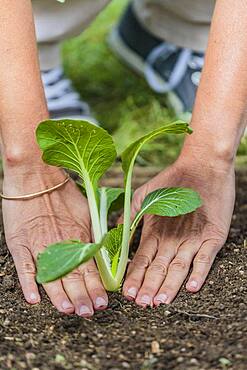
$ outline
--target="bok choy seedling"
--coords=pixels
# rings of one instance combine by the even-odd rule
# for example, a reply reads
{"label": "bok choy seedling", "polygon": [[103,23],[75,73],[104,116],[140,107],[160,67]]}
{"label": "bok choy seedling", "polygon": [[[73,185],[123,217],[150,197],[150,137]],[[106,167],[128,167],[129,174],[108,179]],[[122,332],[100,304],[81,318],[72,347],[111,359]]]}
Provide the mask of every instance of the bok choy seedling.
{"label": "bok choy seedling", "polygon": [[[107,131],[86,121],[68,120],[49,120],[40,123],[36,131],[37,141],[43,153],[43,161],[50,165],[61,167],[74,171],[80,176],[88,201],[95,243],[83,243],[83,241],[73,240],[62,241],[49,246],[38,256],[37,265],[37,282],[46,283],[61,278],[91,258],[95,258],[104,286],[109,291],[115,291],[120,288],[125,273],[128,260],[130,241],[140,221],[145,214],[150,214],[169,217],[175,217],[192,212],[201,206],[200,196],[190,188],[165,188],[156,190],[147,195],[142,204],[141,208],[132,222],[130,217],[131,209],[131,199],[132,191],[131,184],[134,165],[137,156],[145,143],[163,134],[180,134],[193,132],[186,122],[179,121],[166,125],[149,133],[130,145],[121,155],[124,178],[124,189],[99,187],[99,180],[114,162],[117,156],[116,149],[112,138]],[[121,208],[121,199],[124,199],[124,223],[108,231],[107,219],[110,212],[120,204]]]}

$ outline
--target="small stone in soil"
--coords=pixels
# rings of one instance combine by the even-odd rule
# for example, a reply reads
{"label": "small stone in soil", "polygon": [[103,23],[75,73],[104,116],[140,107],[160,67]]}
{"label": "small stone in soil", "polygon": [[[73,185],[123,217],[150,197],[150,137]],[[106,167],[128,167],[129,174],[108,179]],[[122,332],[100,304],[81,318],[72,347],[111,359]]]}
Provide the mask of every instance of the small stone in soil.
{"label": "small stone in soil", "polygon": [[151,352],[154,354],[159,354],[160,352],[160,345],[158,341],[152,341],[151,346]]}
{"label": "small stone in soil", "polygon": [[191,357],[190,362],[192,365],[197,365],[198,364],[198,360],[196,358],[192,358]]}

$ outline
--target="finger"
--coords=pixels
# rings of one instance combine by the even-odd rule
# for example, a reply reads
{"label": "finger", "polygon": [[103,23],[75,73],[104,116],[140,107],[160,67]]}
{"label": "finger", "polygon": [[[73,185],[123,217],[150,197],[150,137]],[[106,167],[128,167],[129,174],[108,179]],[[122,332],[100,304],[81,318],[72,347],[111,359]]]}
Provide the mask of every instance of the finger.
{"label": "finger", "polygon": [[[138,211],[140,210],[142,202],[145,197],[147,192],[146,189],[138,188],[134,193],[132,198],[131,207],[130,217],[131,221],[133,221]],[[124,218],[123,213],[119,218],[117,222],[119,224],[123,224],[124,220]]]}
{"label": "finger", "polygon": [[15,248],[10,248],[17,272],[21,287],[25,298],[28,303],[33,304],[39,303],[41,299],[35,279],[36,270],[34,262],[32,256],[30,252],[26,247],[17,245]]}
{"label": "finger", "polygon": [[141,208],[142,203],[144,199],[147,194],[147,187],[145,186],[146,187],[141,187],[136,190],[133,195],[131,205],[131,219],[132,221],[135,217],[137,213]]}
{"label": "finger", "polygon": [[[161,249],[147,270],[145,276],[143,283],[140,289],[136,299],[136,303],[144,307],[148,305],[153,305],[153,301],[154,297],[160,288],[167,274],[168,268],[171,261],[174,257],[175,253],[175,248],[170,248],[170,246],[166,244],[166,249],[163,245],[163,249],[160,244],[159,248]],[[164,251],[162,254],[162,249]]]}
{"label": "finger", "polygon": [[106,308],[108,304],[108,297],[101,281],[99,273],[94,262],[95,261],[91,261],[86,264],[81,266],[80,270],[84,278],[87,290],[92,301],[94,306],[95,310],[101,310],[106,309]]}
{"label": "finger", "polygon": [[62,280],[64,288],[68,296],[72,302],[75,308],[75,313],[80,316],[87,317],[91,317],[94,312],[92,303],[87,291],[85,283],[81,273],[78,269],[68,275]]}
{"label": "finger", "polygon": [[74,307],[70,301],[66,293],[65,292],[60,279],[57,281],[45,284],[43,286],[52,303],[58,310],[59,311],[63,313],[69,314],[74,312]]}
{"label": "finger", "polygon": [[169,266],[167,275],[158,293],[154,299],[154,304],[158,305],[161,303],[167,303],[167,304],[171,303],[176,296],[180,289],[189,272],[190,267],[193,259],[200,246],[200,242],[192,241],[183,243],[178,250],[177,254],[171,262]]}
{"label": "finger", "polygon": [[210,270],[214,260],[218,252],[222,248],[223,244],[217,241],[209,240],[204,242],[198,252],[194,259],[192,272],[188,281],[186,285],[186,289],[191,292],[198,292],[201,288],[206,279],[207,276]]}
{"label": "finger", "polygon": [[143,233],[141,239],[140,245],[132,261],[130,262],[125,282],[123,286],[123,294],[127,299],[131,300],[135,299],[142,284],[146,271],[152,262],[154,258],[157,251],[158,245],[158,238],[156,235],[152,235],[151,230],[144,228]]}

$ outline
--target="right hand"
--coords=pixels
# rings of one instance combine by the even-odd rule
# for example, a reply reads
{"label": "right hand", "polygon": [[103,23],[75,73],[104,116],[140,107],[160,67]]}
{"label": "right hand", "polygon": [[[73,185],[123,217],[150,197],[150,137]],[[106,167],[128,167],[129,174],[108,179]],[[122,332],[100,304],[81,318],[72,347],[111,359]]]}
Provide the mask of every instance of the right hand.
{"label": "right hand", "polygon": [[[39,303],[41,298],[35,279],[36,270],[35,263],[38,254],[49,244],[68,239],[79,239],[85,242],[91,241],[90,222],[87,200],[83,197],[73,181],[69,181],[66,185],[48,194],[28,200],[4,200],[2,205],[6,242],[14,260],[19,279],[26,301],[31,304]],[[105,309],[108,303],[108,298],[103,286],[94,261],[92,260],[82,265],[75,271],[60,280],[46,284],[44,284],[44,288],[54,306],[61,312],[69,314],[74,312],[81,316],[88,317],[93,315],[94,310]],[[63,171],[45,165],[38,169],[5,170],[3,192],[7,195],[22,195],[38,191],[55,185],[63,181],[64,177]]]}
{"label": "right hand", "polygon": [[188,187],[199,192],[204,205],[194,212],[178,217],[163,217],[152,215],[145,215],[140,245],[134,257],[129,266],[123,289],[124,296],[129,299],[144,307],[148,305],[158,305],[162,303],[170,304],[178,293],[182,285],[187,278],[186,289],[192,293],[198,292],[203,285],[211,268],[216,255],[223,246],[227,238],[230,226],[233,211],[235,196],[235,186],[234,163],[227,165],[214,159],[214,168],[200,160],[200,156],[196,159],[188,155],[182,156],[171,166],[160,173],[146,184],[137,189],[133,198],[132,208],[133,216],[139,211],[146,195],[156,189],[175,186]]}

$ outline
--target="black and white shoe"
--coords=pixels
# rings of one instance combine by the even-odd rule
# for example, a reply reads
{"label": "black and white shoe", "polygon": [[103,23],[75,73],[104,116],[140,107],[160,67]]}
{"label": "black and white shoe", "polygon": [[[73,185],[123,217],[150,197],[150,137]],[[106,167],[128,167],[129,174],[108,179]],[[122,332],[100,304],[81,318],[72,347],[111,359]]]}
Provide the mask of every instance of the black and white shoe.
{"label": "black and white shoe", "polygon": [[199,82],[204,61],[204,54],[196,52],[192,50],[178,47],[173,44],[165,42],[153,35],[145,29],[137,18],[133,10],[131,4],[123,15],[118,25],[111,32],[108,39],[110,47],[117,56],[135,71],[144,76],[151,89],[158,93],[167,93],[168,103],[178,117],[189,120],[190,119],[196,93]]}
{"label": "black and white shoe", "polygon": [[42,71],[41,75],[45,92],[47,104],[51,119],[64,119],[66,118],[83,120],[84,119],[88,120],[96,124],[96,121],[91,115],[90,109],[87,103],[83,102],[80,98],[80,95],[74,90],[72,86],[71,81],[64,76],[62,68],[58,67],[47,71]]}

